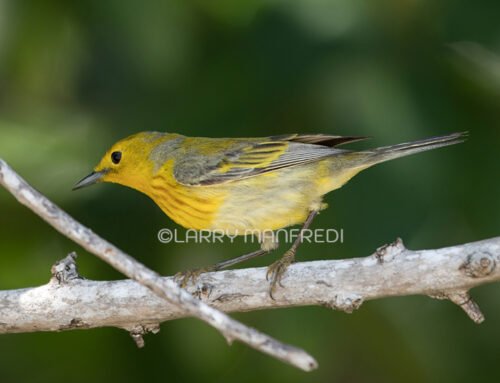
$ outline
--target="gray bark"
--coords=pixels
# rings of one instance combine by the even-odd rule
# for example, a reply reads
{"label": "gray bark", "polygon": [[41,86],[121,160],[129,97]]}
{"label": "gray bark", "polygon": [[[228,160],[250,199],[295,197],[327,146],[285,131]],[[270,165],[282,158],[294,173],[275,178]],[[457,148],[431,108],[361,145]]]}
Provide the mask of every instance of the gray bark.
{"label": "gray bark", "polygon": [[[469,297],[468,292],[472,287],[500,280],[500,237],[477,242],[433,250],[412,251],[405,248],[400,240],[379,249],[372,255],[362,258],[296,263],[289,268],[282,280],[284,287],[277,289],[274,299],[269,298],[269,286],[265,281],[266,268],[254,268],[224,271],[202,274],[196,284],[188,286],[188,291],[196,298],[223,311],[248,311],[280,307],[318,305],[350,312],[358,308],[364,301],[386,297],[419,294],[441,299],[448,299],[457,304],[476,322],[480,323],[484,318],[478,307]],[[33,288],[0,292],[0,333],[60,330],[109,326],[124,328],[134,333],[151,330],[156,331],[159,323],[187,316],[186,312],[173,303],[167,303],[142,285],[132,280],[114,281],[92,281],[83,279],[76,273],[75,254],[71,254],[52,268],[53,277],[48,284]],[[171,281],[172,277],[162,278]]]}
{"label": "gray bark", "polygon": [[[180,287],[172,279],[162,279],[159,274],[149,269],[129,255],[125,253],[78,222],[40,193],[34,189],[9,166],[0,158],[0,185],[4,186],[19,202],[29,208],[57,230],[125,275],[146,287],[163,300],[175,306],[187,316],[192,316],[202,320],[219,330],[228,341],[238,340],[258,350],[304,370],[309,371],[317,367],[317,363],[314,358],[301,349],[280,342],[231,318],[222,312],[208,305],[197,299]],[[135,334],[136,342],[141,346],[142,340],[139,334]],[[4,322],[3,318],[6,314],[3,309],[0,313],[0,322]]]}

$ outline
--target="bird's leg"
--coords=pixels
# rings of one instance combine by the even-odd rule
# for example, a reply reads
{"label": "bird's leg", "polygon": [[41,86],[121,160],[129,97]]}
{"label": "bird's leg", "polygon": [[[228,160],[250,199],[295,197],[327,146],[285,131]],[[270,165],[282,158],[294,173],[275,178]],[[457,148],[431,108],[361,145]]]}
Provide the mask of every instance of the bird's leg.
{"label": "bird's leg", "polygon": [[224,269],[242,262],[261,256],[266,254],[270,251],[268,250],[261,249],[242,255],[238,257],[222,261],[212,266],[212,270],[210,271],[216,271]]}
{"label": "bird's leg", "polygon": [[175,279],[180,281],[180,286],[184,288],[190,281],[194,283],[199,276],[204,273],[209,272],[218,271],[253,258],[261,256],[269,252],[268,250],[259,249],[259,250],[254,251],[235,258],[229,259],[212,265],[197,269],[189,270],[182,272],[177,273],[174,277]]}
{"label": "bird's leg", "polygon": [[184,288],[190,281],[194,283],[201,274],[207,272],[218,271],[248,260],[264,255],[277,248],[278,244],[273,237],[261,239],[261,249],[233,258],[217,263],[213,265],[197,269],[189,270],[177,273],[174,278],[179,281],[180,286]]}
{"label": "bird's leg", "polygon": [[266,276],[266,280],[270,281],[270,285],[271,285],[269,293],[270,297],[274,300],[273,294],[275,291],[278,284],[282,287],[281,280],[285,272],[290,265],[295,259],[296,250],[303,241],[304,232],[308,229],[312,222],[314,218],[318,213],[318,210],[312,210],[309,214],[300,231],[297,238],[295,240],[289,250],[286,251],[282,258],[270,265],[267,271]]}

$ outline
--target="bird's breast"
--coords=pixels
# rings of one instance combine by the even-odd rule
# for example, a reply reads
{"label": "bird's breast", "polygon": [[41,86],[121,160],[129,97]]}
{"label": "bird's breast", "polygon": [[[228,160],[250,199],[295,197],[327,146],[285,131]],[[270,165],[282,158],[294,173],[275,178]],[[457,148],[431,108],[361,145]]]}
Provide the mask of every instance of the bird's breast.
{"label": "bird's breast", "polygon": [[195,186],[187,186],[178,183],[173,176],[169,176],[164,173],[154,178],[148,194],[169,217],[177,223],[187,228],[202,230],[220,231],[232,235],[245,235],[249,232],[275,230],[304,222],[310,210],[321,204],[322,195],[326,193],[318,179],[318,164],[307,166],[284,169],[230,182],[211,185]]}
{"label": "bird's breast", "polygon": [[158,176],[153,179],[149,193],[148,193],[153,200],[173,221],[186,228],[201,230],[210,228],[217,212],[224,199],[224,191],[193,186],[191,187],[180,184],[172,177]]}

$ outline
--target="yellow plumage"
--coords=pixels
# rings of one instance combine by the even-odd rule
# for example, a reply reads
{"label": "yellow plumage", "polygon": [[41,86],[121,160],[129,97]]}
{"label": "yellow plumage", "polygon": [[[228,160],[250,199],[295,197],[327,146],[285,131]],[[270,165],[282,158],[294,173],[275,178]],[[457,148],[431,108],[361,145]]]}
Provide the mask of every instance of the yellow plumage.
{"label": "yellow plumage", "polygon": [[[319,135],[300,135],[296,134],[259,138],[202,138],[155,132],[142,132],[122,140],[113,145],[95,168],[93,173],[77,184],[77,188],[101,181],[118,183],[138,190],[148,195],[173,220],[186,228],[223,231],[231,235],[242,235],[252,231],[268,231],[306,222],[306,227],[318,211],[326,206],[321,202],[324,195],[340,187],[359,172],[378,163],[403,156],[464,141],[464,134],[458,133],[407,143],[358,152],[335,148],[340,144],[355,141],[363,138]],[[287,260],[274,267],[278,268],[272,282],[274,287],[292,257],[289,253]],[[262,248],[267,251],[275,246],[262,242]],[[291,248],[293,254],[298,243]]]}

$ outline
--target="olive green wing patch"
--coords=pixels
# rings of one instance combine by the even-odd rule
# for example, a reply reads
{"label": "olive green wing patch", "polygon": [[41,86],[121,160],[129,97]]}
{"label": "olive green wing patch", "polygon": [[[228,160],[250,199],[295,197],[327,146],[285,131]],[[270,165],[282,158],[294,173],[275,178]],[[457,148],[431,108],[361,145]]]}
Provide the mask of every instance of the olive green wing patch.
{"label": "olive green wing patch", "polygon": [[357,140],[362,138],[344,138],[344,140],[337,136],[311,136],[290,135],[270,137],[259,142],[245,141],[235,141],[234,147],[223,152],[209,155],[193,152],[177,159],[174,169],[174,175],[177,181],[186,185],[211,185],[239,180],[276,170],[284,168],[317,161],[345,151],[320,144],[324,142],[331,144],[335,141],[337,145],[344,142]]}

